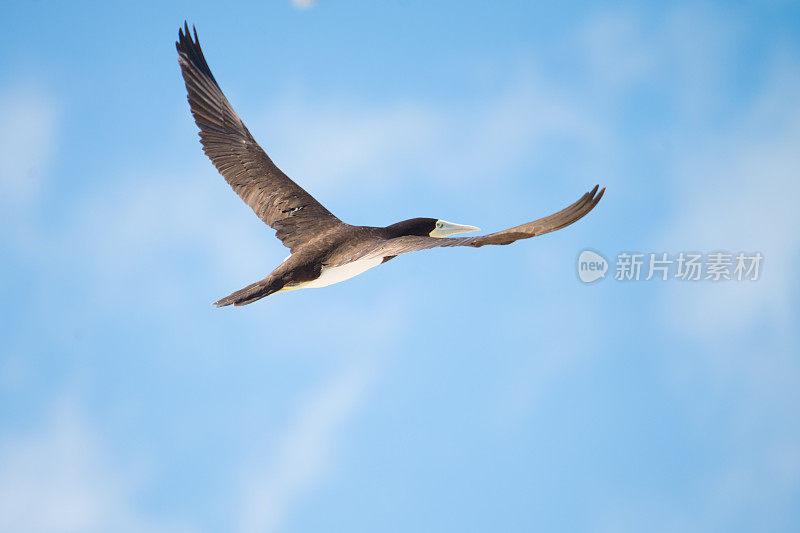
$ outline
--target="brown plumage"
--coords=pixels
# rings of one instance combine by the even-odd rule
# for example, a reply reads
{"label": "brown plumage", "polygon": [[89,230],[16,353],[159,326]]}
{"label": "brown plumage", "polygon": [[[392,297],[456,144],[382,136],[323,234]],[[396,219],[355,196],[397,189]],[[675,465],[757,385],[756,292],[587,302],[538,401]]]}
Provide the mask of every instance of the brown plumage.
{"label": "brown plumage", "polygon": [[232,188],[266,224],[276,230],[276,235],[291,251],[291,255],[266,278],[215,302],[216,306],[245,305],[275,292],[308,286],[322,286],[345,279],[401,254],[437,247],[503,245],[557,230],[575,222],[592,210],[602,197],[605,190],[596,186],[572,205],[552,215],[512,228],[484,236],[449,238],[430,236],[434,234],[449,234],[477,229],[470,226],[461,226],[435,219],[412,219],[386,227],[352,226],[341,221],[302,188],[285,175],[270,159],[253,138],[222,92],[206,62],[195,31],[193,40],[186,23],[179,32],[176,44],[191,111],[200,130],[200,137],[205,153]]}
{"label": "brown plumage", "polygon": [[205,153],[238,195],[253,209],[257,216],[276,231],[276,235],[290,250],[341,223],[338,219],[303,189],[286,176],[270,159],[253,138],[248,130],[226,99],[209,68],[197,39],[196,30],[193,42],[186,24],[185,33],[179,30],[179,39],[176,44],[180,63],[188,94],[191,111],[200,130],[200,137]]}

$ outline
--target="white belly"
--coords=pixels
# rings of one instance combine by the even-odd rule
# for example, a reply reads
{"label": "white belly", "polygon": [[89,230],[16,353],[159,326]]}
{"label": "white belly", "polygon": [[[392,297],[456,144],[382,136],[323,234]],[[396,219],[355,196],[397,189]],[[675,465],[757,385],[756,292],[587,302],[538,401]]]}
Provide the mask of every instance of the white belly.
{"label": "white belly", "polygon": [[373,267],[380,265],[383,261],[382,257],[358,260],[338,267],[323,268],[319,277],[312,281],[284,287],[282,291],[292,290],[304,288],[318,288],[323,287],[343,281],[358,275]]}

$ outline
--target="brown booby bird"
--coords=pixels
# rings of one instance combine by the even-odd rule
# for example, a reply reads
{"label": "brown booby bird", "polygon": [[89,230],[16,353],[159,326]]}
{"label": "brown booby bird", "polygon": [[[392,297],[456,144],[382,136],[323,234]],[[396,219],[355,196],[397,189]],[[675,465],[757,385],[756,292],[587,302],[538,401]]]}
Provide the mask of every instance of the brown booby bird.
{"label": "brown booby bird", "polygon": [[292,253],[267,277],[215,302],[216,306],[245,305],[277,292],[302,288],[322,287],[348,279],[401,254],[438,247],[504,245],[557,230],[574,223],[592,210],[606,191],[596,186],[567,208],[544,218],[484,236],[444,238],[454,234],[475,231],[479,228],[431,218],[414,218],[384,227],[355,226],[344,223],[280,170],[257,143],[224,95],[211,72],[202,52],[195,29],[193,39],[186,24],[179,32],[176,44],[191,111],[200,130],[199,134],[205,153],[232,188],[276,234]]}

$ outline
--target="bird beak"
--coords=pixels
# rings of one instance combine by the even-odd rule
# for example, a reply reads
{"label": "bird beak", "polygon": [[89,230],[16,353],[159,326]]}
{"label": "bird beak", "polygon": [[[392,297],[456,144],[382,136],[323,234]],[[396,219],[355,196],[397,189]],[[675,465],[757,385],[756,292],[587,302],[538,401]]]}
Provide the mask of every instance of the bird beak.
{"label": "bird beak", "polygon": [[429,233],[430,236],[440,238],[455,234],[476,231],[478,231],[480,228],[474,226],[457,224],[438,219],[435,229]]}

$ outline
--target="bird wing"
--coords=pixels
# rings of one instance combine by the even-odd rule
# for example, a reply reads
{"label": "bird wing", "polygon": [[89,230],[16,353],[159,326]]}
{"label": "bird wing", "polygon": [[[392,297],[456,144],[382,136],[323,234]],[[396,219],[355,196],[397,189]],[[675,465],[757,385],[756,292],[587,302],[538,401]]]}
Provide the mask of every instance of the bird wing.
{"label": "bird wing", "polygon": [[370,249],[363,251],[358,258],[390,257],[405,253],[440,247],[469,246],[477,248],[486,245],[506,245],[521,239],[526,239],[558,230],[575,222],[584,216],[594,208],[603,196],[605,188],[598,192],[599,186],[595,186],[592,190],[583,195],[578,201],[558,212],[543,218],[515,227],[483,236],[452,238],[440,238],[417,236],[407,236],[390,239]]}
{"label": "bird wing", "polygon": [[209,68],[202,51],[195,30],[193,40],[189,32],[187,23],[180,31],[176,47],[192,113],[197,124],[204,151],[228,183],[247,205],[268,225],[276,230],[276,236],[293,252],[295,247],[338,225],[343,223],[307,192],[284,174],[270,159],[257,143],[225,97]]}

